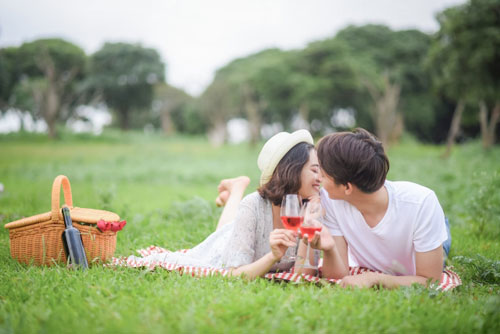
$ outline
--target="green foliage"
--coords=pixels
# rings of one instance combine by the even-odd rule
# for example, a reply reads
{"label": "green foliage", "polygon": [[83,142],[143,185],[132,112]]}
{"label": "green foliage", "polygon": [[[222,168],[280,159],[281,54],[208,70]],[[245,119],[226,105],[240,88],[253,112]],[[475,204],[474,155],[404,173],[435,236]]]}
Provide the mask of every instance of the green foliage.
{"label": "green foliage", "polygon": [[345,44],[349,52],[349,56],[357,60],[356,70],[361,79],[370,81],[380,89],[382,89],[382,81],[380,75],[386,72],[389,74],[391,81],[399,81],[401,75],[398,67],[404,64],[404,60],[399,60],[395,61],[396,41],[395,42],[396,33],[386,26],[382,25],[371,25],[355,26],[351,25],[341,30],[336,34],[335,39]]}
{"label": "green foliage", "polygon": [[16,82],[17,73],[16,64],[16,56],[17,48],[13,47],[0,49],[0,109],[7,105]]}
{"label": "green foliage", "polygon": [[[330,38],[311,43],[303,49],[287,51],[268,49],[232,61],[218,70],[213,81],[199,99],[194,99],[184,92],[165,83],[165,66],[156,50],[129,43],[107,43],[88,59],[81,48],[63,39],[41,39],[16,47],[0,49],[0,109],[11,107],[32,111],[35,118],[45,118],[52,135],[56,128],[55,122],[67,120],[77,104],[96,102],[100,98],[118,114],[121,128],[151,125],[169,134],[175,129],[180,132],[201,134],[209,130],[224,131],[225,124],[230,118],[243,117],[250,121],[253,140],[257,140],[263,123],[280,122],[286,130],[298,114],[310,124],[315,136],[332,130],[332,115],[343,108],[354,112],[357,125],[375,132],[380,127],[374,114],[378,106],[383,105],[384,92],[395,87],[402,89],[396,100],[398,112],[403,115],[405,130],[421,140],[439,142],[444,140],[456,102],[461,98],[468,101],[461,133],[463,138],[476,136],[479,131],[477,112],[478,101],[483,101],[490,108],[500,99],[500,57],[500,20],[498,0],[470,0],[464,4],[446,9],[436,16],[441,29],[432,36],[417,30],[396,31],[386,26],[373,24],[346,27]],[[167,92],[160,93],[152,87],[163,87]],[[56,101],[51,107],[47,101]],[[59,92],[55,100],[53,92]]]}
{"label": "green foliage", "polygon": [[202,110],[213,127],[232,118],[239,117],[245,117],[250,123],[254,141],[260,138],[260,128],[263,123],[280,122],[286,124],[291,118],[289,99],[291,89],[289,79],[290,72],[289,59],[292,54],[278,49],[267,49],[240,59],[236,59],[217,71],[213,82],[202,95],[201,102],[204,106]]}
{"label": "green foliage", "polygon": [[29,78],[24,79],[16,85],[11,93],[10,97],[10,101],[14,101],[13,105],[18,109],[24,111],[29,111],[33,115],[35,119],[43,118],[42,110],[43,106],[37,98],[34,92],[42,92],[47,90],[48,84],[47,80],[39,77]]}
{"label": "green foliage", "polygon": [[[438,14],[437,19],[441,27],[433,38],[427,61],[427,65],[432,75],[432,80],[435,91],[446,96],[456,102],[464,100],[473,105],[477,111],[478,101],[484,100],[492,104],[500,99],[500,57],[497,50],[500,50],[500,3],[496,0],[471,0],[464,4],[449,8]],[[476,110],[472,123],[477,127],[478,119]]]}
{"label": "green foliage", "polygon": [[493,173],[487,173],[483,172],[481,176],[477,174],[473,175],[474,182],[473,191],[469,204],[470,208],[470,223],[474,232],[486,238],[499,239],[500,237],[500,192],[498,191],[500,188],[500,174],[498,170]]}
{"label": "green foliage", "polygon": [[283,51],[276,49],[269,49],[235,60],[218,70],[213,82],[207,89],[201,99],[204,113],[209,122],[216,123],[236,117],[244,117],[257,126],[261,122],[280,122],[286,130],[297,114],[310,123],[314,122],[313,132],[320,133],[331,129],[331,117],[336,109],[350,109],[355,111],[357,125],[373,130],[374,124],[373,118],[374,102],[366,87],[366,82],[380,91],[384,90],[383,76],[388,72],[391,82],[402,87],[400,107],[404,114],[410,131],[425,139],[431,136],[435,122],[434,111],[435,103],[428,89],[430,80],[423,64],[430,42],[430,36],[416,30],[394,31],[385,26],[376,25],[350,26],[340,31],[335,37],[312,43],[302,50],[292,51]]}
{"label": "green foliage", "polygon": [[500,98],[500,55],[497,53],[500,48],[500,3],[496,0],[471,0],[460,17],[461,22],[454,22],[455,26],[454,34],[452,38],[458,43],[457,47],[463,47],[462,53],[465,58],[466,62],[461,64],[461,76],[468,80],[470,96],[474,96],[476,100],[483,99],[487,101],[498,101]]}
{"label": "green foliage", "polygon": [[208,122],[203,116],[201,112],[201,108],[198,104],[193,101],[184,104],[180,107],[174,109],[171,116],[176,130],[181,133],[190,134],[202,134],[206,133],[208,126]]}
{"label": "green foliage", "polygon": [[174,131],[182,133],[193,134],[201,134],[206,132],[207,128],[207,120],[203,116],[199,106],[194,98],[182,90],[164,83],[155,85],[153,107],[153,113],[165,134],[172,134]]}
{"label": "green foliage", "polygon": [[89,87],[102,93],[102,96],[106,104],[111,108],[115,109],[121,118],[121,128],[126,129],[130,126],[129,121],[129,113],[131,110],[140,111],[146,108],[150,108],[153,97],[153,85],[164,80],[164,76],[165,66],[161,60],[157,51],[149,48],[145,48],[140,45],[121,43],[106,43],[102,48],[92,55],[91,60],[89,76]]}
{"label": "green foliage", "polygon": [[357,115],[364,116],[360,119],[377,118],[373,114],[375,109],[374,104],[379,101],[373,100],[373,91],[378,91],[382,96],[385,92],[384,76],[387,76],[391,85],[400,85],[401,91],[397,108],[403,115],[407,131],[425,140],[433,130],[434,122],[434,102],[429,90],[430,77],[423,65],[430,43],[430,37],[426,34],[417,30],[410,30],[394,31],[384,25],[365,25],[363,26],[349,26],[338,32],[335,38],[345,44],[348,49],[348,57],[354,64],[353,69],[358,79],[358,84],[356,98],[358,105],[352,105],[357,111]]}
{"label": "green foliage", "polygon": [[459,268],[464,275],[463,279],[469,280],[475,283],[482,284],[493,284],[500,285],[500,260],[492,260],[478,254],[472,257],[458,256],[453,257],[453,264]]}
{"label": "green foliage", "polygon": [[303,106],[308,110],[307,121],[319,120],[324,126],[317,132],[321,133],[330,128],[331,124],[332,110],[343,108],[353,108],[356,112],[357,125],[371,128],[372,123],[369,116],[363,113],[362,107],[365,102],[363,94],[360,89],[361,84],[356,72],[356,66],[349,54],[347,44],[336,38],[310,43],[299,55],[294,64],[294,81],[293,102],[298,106]]}
{"label": "green foliage", "polygon": [[0,94],[0,98],[10,107],[31,111],[35,118],[43,118],[47,123],[49,130],[49,136],[54,137],[56,133],[56,121],[68,119],[78,101],[78,86],[86,73],[86,56],[83,50],[77,46],[65,40],[55,38],[53,39],[41,39],[26,43],[17,48],[3,49],[0,63],[4,63],[4,71],[0,70],[0,84],[3,80],[4,90]]}
{"label": "green foliage", "polygon": [[206,119],[210,127],[214,128],[218,125],[221,124],[225,125],[227,121],[239,115],[237,104],[234,100],[234,95],[231,90],[232,88],[226,79],[217,74],[216,74],[215,78],[203,93],[199,100],[200,109],[204,118]]}
{"label": "green foliage", "polygon": [[[253,281],[219,277],[199,279],[159,270],[154,271],[94,266],[86,272],[71,271],[62,266],[47,268],[20,265],[10,257],[8,230],[0,229],[0,333],[76,332],[131,333],[156,332],[224,332],[328,333],[332,332],[433,333],[452,331],[460,333],[496,333],[500,325],[499,308],[499,240],[472,233],[479,221],[469,221],[471,197],[475,192],[473,184],[490,182],[500,162],[500,151],[496,147],[488,154],[481,152],[479,143],[469,143],[457,148],[448,161],[440,160],[441,147],[424,146],[407,137],[402,145],[392,147],[389,153],[391,164],[390,179],[414,181],[434,189],[450,220],[453,242],[450,260],[463,280],[463,286],[451,292],[438,292],[417,286],[392,290],[342,289],[336,286],[282,284],[260,279]],[[258,148],[241,145],[213,148],[202,138],[150,135],[131,132],[105,131],[101,137],[74,135],[63,132],[60,140],[50,140],[39,134],[0,136],[0,181],[6,188],[0,195],[0,225],[19,218],[49,211],[51,185],[54,177],[62,173],[70,178],[74,203],[78,207],[107,208],[117,213],[128,222],[124,230],[118,233],[116,256],[126,256],[152,244],[174,249],[194,247],[214,230],[221,209],[214,206],[217,184],[221,178],[243,174],[253,179],[248,192],[256,190],[259,175],[256,164]]]}
{"label": "green foliage", "polygon": [[53,63],[55,71],[55,76],[64,82],[66,77],[72,72],[76,72],[74,75],[81,78],[84,73],[86,62],[86,55],[82,49],[74,44],[59,38],[41,39],[22,44],[18,49],[16,53],[16,66],[18,70],[18,75],[17,80],[20,80],[22,76],[35,77],[42,77],[47,76],[47,66],[51,65],[47,63]]}
{"label": "green foliage", "polygon": [[286,52],[274,49],[270,49],[255,55],[253,69],[246,80],[246,84],[252,87],[255,99],[258,100],[262,115],[262,120],[267,123],[278,122],[287,126],[292,118],[293,100],[294,89],[297,90],[296,84],[291,77],[292,73],[291,63],[296,55],[292,52]]}
{"label": "green foliage", "polygon": [[485,316],[484,321],[482,324],[482,331],[485,333],[495,333],[498,329],[500,325],[500,296],[496,295],[497,296],[491,296],[487,301],[485,305]]}

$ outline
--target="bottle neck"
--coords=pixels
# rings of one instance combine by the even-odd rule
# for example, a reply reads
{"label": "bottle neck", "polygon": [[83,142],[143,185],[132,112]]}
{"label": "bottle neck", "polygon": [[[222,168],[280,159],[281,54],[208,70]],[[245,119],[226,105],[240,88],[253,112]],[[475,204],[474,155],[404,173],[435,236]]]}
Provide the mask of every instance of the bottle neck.
{"label": "bottle neck", "polygon": [[72,222],[69,211],[69,209],[65,207],[62,210],[64,221],[66,228],[68,228],[73,227]]}

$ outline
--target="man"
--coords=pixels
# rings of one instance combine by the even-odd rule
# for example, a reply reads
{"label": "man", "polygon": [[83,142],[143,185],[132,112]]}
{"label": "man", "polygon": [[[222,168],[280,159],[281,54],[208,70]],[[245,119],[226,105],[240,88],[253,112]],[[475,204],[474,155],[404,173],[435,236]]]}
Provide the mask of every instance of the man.
{"label": "man", "polygon": [[[322,176],[321,202],[326,212],[323,223],[328,228],[317,234],[311,242],[313,247],[324,250],[323,276],[330,278],[342,278],[342,286],[370,287],[378,284],[388,288],[416,283],[425,284],[429,281],[439,281],[443,270],[443,242],[448,252],[450,241],[443,211],[434,192],[428,188],[409,182],[393,182],[385,180],[389,167],[389,162],[382,145],[374,136],[364,129],[357,129],[353,132],[334,133],[323,138],[318,145],[318,155]],[[348,276],[349,265],[364,267],[382,272]]]}

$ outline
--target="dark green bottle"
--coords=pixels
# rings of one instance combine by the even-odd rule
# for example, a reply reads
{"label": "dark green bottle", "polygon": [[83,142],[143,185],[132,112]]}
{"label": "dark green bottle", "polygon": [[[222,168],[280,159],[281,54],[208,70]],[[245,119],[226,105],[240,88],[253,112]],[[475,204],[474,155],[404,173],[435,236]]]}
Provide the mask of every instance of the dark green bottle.
{"label": "dark green bottle", "polygon": [[70,263],[77,268],[80,268],[84,270],[88,268],[88,264],[81,236],[79,230],[73,227],[69,209],[66,207],[62,207],[62,213],[66,229],[65,230],[62,235],[63,243],[65,251],[66,256]]}

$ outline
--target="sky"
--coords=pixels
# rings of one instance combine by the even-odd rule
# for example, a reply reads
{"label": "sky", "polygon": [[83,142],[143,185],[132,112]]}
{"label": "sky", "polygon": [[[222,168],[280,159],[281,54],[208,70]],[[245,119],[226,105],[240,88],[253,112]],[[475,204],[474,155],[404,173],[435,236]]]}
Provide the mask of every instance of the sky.
{"label": "sky", "polygon": [[350,24],[365,24],[369,23],[384,24],[394,29],[419,29],[430,34],[438,29],[435,14],[450,6],[461,4],[465,0],[351,0],[347,1],[323,0],[113,0],[0,0],[0,46],[18,46],[25,42],[43,38],[59,37],[78,45],[88,54],[98,51],[105,42],[139,43],[143,46],[156,49],[167,66],[166,78],[168,83],[185,90],[195,96],[201,94],[212,80],[216,70],[233,60],[272,47],[277,47],[285,50],[302,48],[311,42],[334,36],[337,31]]}

